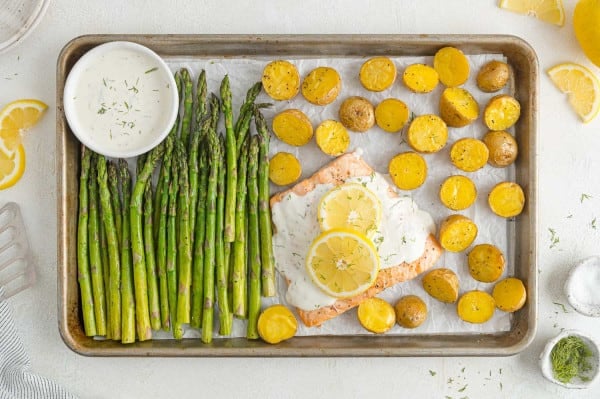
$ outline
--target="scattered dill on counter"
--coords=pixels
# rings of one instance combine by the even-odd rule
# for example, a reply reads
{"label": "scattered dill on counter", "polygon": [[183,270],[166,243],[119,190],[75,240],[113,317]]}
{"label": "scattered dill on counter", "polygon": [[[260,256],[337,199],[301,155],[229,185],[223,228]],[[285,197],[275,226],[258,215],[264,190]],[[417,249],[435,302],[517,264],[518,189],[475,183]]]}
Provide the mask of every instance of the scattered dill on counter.
{"label": "scattered dill on counter", "polygon": [[582,193],[580,197],[580,201],[582,204],[584,200],[591,199],[592,197],[591,195],[584,193]]}
{"label": "scattered dill on counter", "polygon": [[569,383],[574,377],[578,377],[583,381],[590,380],[586,373],[593,369],[589,359],[592,355],[590,348],[584,343],[582,339],[576,336],[568,336],[560,340],[553,348],[550,355],[554,375],[557,380],[563,383]]}

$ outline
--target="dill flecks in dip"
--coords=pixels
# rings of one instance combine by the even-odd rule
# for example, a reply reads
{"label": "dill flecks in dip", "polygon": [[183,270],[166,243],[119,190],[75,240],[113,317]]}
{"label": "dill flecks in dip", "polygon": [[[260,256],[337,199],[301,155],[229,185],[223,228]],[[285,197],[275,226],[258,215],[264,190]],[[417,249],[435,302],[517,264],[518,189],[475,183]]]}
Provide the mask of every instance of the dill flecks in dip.
{"label": "dill flecks in dip", "polygon": [[587,372],[592,370],[592,366],[589,360],[592,355],[590,348],[586,345],[582,339],[576,336],[567,336],[559,341],[553,348],[550,355],[553,372],[556,379],[563,383],[568,383],[575,377],[579,377],[583,382],[590,379],[586,376]]}

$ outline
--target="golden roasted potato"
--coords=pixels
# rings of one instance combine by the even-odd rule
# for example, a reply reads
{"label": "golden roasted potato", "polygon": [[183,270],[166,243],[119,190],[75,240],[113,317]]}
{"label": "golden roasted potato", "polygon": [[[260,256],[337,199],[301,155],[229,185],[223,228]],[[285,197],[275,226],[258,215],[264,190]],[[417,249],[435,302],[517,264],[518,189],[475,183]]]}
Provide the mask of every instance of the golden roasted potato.
{"label": "golden roasted potato", "polygon": [[412,64],[406,68],[403,74],[403,81],[406,87],[412,91],[418,93],[427,93],[433,91],[439,82],[439,76],[435,69],[425,64]]}
{"label": "golden roasted potato", "polygon": [[407,143],[416,151],[424,153],[433,153],[441,150],[446,145],[448,137],[448,131],[446,123],[437,115],[429,114],[415,117],[409,125],[407,133]]}
{"label": "golden roasted potato", "polygon": [[266,342],[271,344],[275,344],[291,338],[296,334],[297,328],[297,321],[292,312],[287,307],[277,304],[269,307],[262,311],[258,319],[257,326],[259,336]]}
{"label": "golden roasted potato", "polygon": [[386,132],[394,133],[401,130],[409,119],[409,110],[406,104],[401,100],[393,98],[387,98],[380,102],[375,109],[375,119],[378,126]]}
{"label": "golden roasted potato", "polygon": [[281,141],[294,146],[301,146],[307,144],[311,139],[313,135],[313,127],[309,118],[301,111],[297,109],[288,109],[283,111],[274,117],[272,123],[272,128],[274,133]]}
{"label": "golden roasted potato", "polygon": [[471,138],[463,138],[456,141],[452,146],[450,152],[450,157],[453,164],[459,169],[468,172],[473,172],[482,168],[488,162],[489,154],[488,148],[485,143],[477,139]]}
{"label": "golden roasted potato", "polygon": [[483,140],[489,151],[488,163],[492,166],[502,168],[511,165],[516,159],[518,155],[518,146],[514,137],[506,131],[490,131],[484,136]]}
{"label": "golden roasted potato", "polygon": [[484,121],[486,125],[490,130],[499,131],[508,129],[514,125],[518,120],[520,116],[520,104],[516,99],[508,95],[498,95],[491,98],[487,104],[484,111]]}
{"label": "golden roasted potato", "polygon": [[375,123],[375,113],[373,105],[365,98],[358,96],[353,96],[346,99],[341,105],[339,111],[339,119],[344,126],[349,129],[356,132],[365,132],[371,128]]}
{"label": "golden roasted potato", "polygon": [[296,96],[299,90],[300,84],[300,77],[297,68],[290,62],[283,60],[275,60],[266,65],[263,71],[262,80],[263,88],[268,95],[275,100],[289,100]]}
{"label": "golden roasted potato", "polygon": [[457,214],[454,214],[447,217],[442,223],[439,230],[439,237],[440,245],[445,249],[452,252],[459,252],[464,250],[470,246],[476,238],[478,231],[477,225],[472,220],[465,216]]}
{"label": "golden roasted potato", "polygon": [[477,119],[479,115],[479,105],[473,96],[466,90],[462,88],[450,87],[444,90],[440,98],[440,102],[439,106],[441,118],[445,121],[448,126],[455,127],[463,127],[471,123]]}
{"label": "golden roasted potato", "polygon": [[397,321],[400,326],[411,329],[419,326],[426,320],[428,312],[426,303],[419,297],[415,295],[407,295],[398,300],[394,307]]}
{"label": "golden roasted potato", "polygon": [[364,62],[360,69],[359,76],[360,81],[367,90],[378,92],[382,91],[392,86],[396,78],[396,67],[393,61],[387,57],[375,57]]}
{"label": "golden roasted potato", "polygon": [[357,316],[360,323],[366,330],[375,333],[384,333],[393,327],[396,321],[396,315],[393,307],[389,303],[382,299],[377,297],[371,297],[360,303],[357,310]]}
{"label": "golden roasted potato", "polygon": [[522,308],[526,301],[527,296],[525,286],[521,280],[513,277],[510,277],[498,282],[493,288],[492,295],[496,303],[496,306],[501,310],[507,312],[514,312]]}
{"label": "golden roasted potato", "polygon": [[462,295],[457,304],[457,312],[459,317],[464,321],[477,324],[483,323],[489,320],[493,316],[495,309],[495,302],[493,297],[485,291],[473,290]]}
{"label": "golden roasted potato", "polygon": [[434,55],[433,65],[439,76],[439,80],[446,86],[451,87],[459,86],[466,82],[470,73],[469,61],[462,51],[453,47],[443,47]]}
{"label": "golden roasted potato", "polygon": [[317,144],[322,151],[327,154],[333,156],[338,156],[344,153],[347,149],[350,143],[350,137],[345,127],[340,122],[333,120],[324,120],[317,128],[315,134]]}
{"label": "golden roasted potato", "polygon": [[489,244],[478,244],[470,252],[468,256],[468,261],[469,271],[472,277],[478,281],[488,283],[498,280],[502,275],[505,269],[505,259],[503,253],[496,246]]}
{"label": "golden roasted potato", "polygon": [[452,303],[457,300],[459,292],[459,279],[455,272],[446,268],[439,268],[429,271],[423,278],[422,283],[425,291],[434,298],[442,302],[448,303]]}
{"label": "golden roasted potato", "polygon": [[274,184],[282,186],[291,184],[300,178],[302,172],[302,168],[300,162],[293,154],[285,152],[279,152],[272,157],[269,163],[269,178]]}
{"label": "golden roasted potato", "polygon": [[503,88],[508,82],[510,74],[509,66],[504,62],[493,60],[482,66],[477,76],[477,85],[483,92],[495,92]]}
{"label": "golden roasted potato", "polygon": [[403,190],[411,190],[420,187],[424,182],[427,176],[427,165],[424,158],[420,155],[414,152],[405,152],[397,155],[390,160],[388,167],[389,174],[392,180],[397,187]]}
{"label": "golden roasted potato", "polygon": [[328,67],[319,67],[312,70],[304,79],[302,85],[302,93],[307,101],[315,105],[325,105],[329,104],[335,100],[341,91],[342,81],[340,75],[335,69]]}
{"label": "golden roasted potato", "polygon": [[525,196],[522,188],[517,183],[511,182],[500,182],[491,191],[488,197],[488,203],[492,211],[499,216],[507,218],[513,217],[518,215],[523,211],[525,202]]}
{"label": "golden roasted potato", "polygon": [[454,210],[463,210],[468,208],[475,202],[477,195],[477,190],[475,185],[472,180],[465,176],[459,175],[455,175],[447,178],[442,184],[440,188],[439,195],[440,201],[448,208]]}

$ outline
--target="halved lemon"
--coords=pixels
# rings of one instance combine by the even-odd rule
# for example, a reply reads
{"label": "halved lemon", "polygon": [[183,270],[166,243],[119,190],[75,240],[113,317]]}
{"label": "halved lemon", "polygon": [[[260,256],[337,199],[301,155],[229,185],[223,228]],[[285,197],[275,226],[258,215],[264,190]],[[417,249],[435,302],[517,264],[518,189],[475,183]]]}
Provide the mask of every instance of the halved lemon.
{"label": "halved lemon", "polygon": [[306,259],[306,269],[314,284],[326,294],[336,298],[346,298],[353,297],[362,293],[372,286],[378,275],[380,262],[378,253],[372,242],[364,235],[349,229],[335,229],[324,232],[313,241]]}
{"label": "halved lemon", "polygon": [[38,100],[32,99],[22,99],[11,102],[0,111],[0,149],[7,154],[13,153],[21,143],[21,134],[36,124],[42,116],[47,108],[46,104]]}
{"label": "halved lemon", "polygon": [[346,228],[355,230],[368,236],[375,232],[380,226],[382,214],[382,207],[379,198],[370,190],[361,184],[357,183],[345,183],[332,189],[321,198],[318,208],[318,220],[322,231],[325,231],[336,228]]}
{"label": "halved lemon", "polygon": [[13,186],[23,175],[25,168],[25,151],[23,146],[19,145],[16,150],[11,153],[13,154],[7,154],[3,151],[0,150],[0,190]]}
{"label": "halved lemon", "polygon": [[600,109],[600,82],[592,72],[586,68],[578,64],[572,63],[562,63],[551,68],[547,72],[551,80],[561,92],[568,94],[569,103],[584,123],[590,122],[598,113]]}
{"label": "halved lemon", "polygon": [[562,0],[499,0],[499,7],[508,10],[522,14],[531,15],[545,22],[554,24],[559,26],[563,26],[565,21],[565,15]]}

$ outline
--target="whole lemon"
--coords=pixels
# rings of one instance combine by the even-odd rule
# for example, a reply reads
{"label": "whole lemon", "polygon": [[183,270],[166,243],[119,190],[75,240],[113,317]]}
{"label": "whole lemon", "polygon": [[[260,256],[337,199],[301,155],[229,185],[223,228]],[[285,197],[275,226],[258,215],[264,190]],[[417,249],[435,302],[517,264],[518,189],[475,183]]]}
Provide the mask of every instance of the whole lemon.
{"label": "whole lemon", "polygon": [[580,0],[576,6],[574,11],[573,24],[576,37],[586,56],[596,65],[600,67],[600,0]]}

